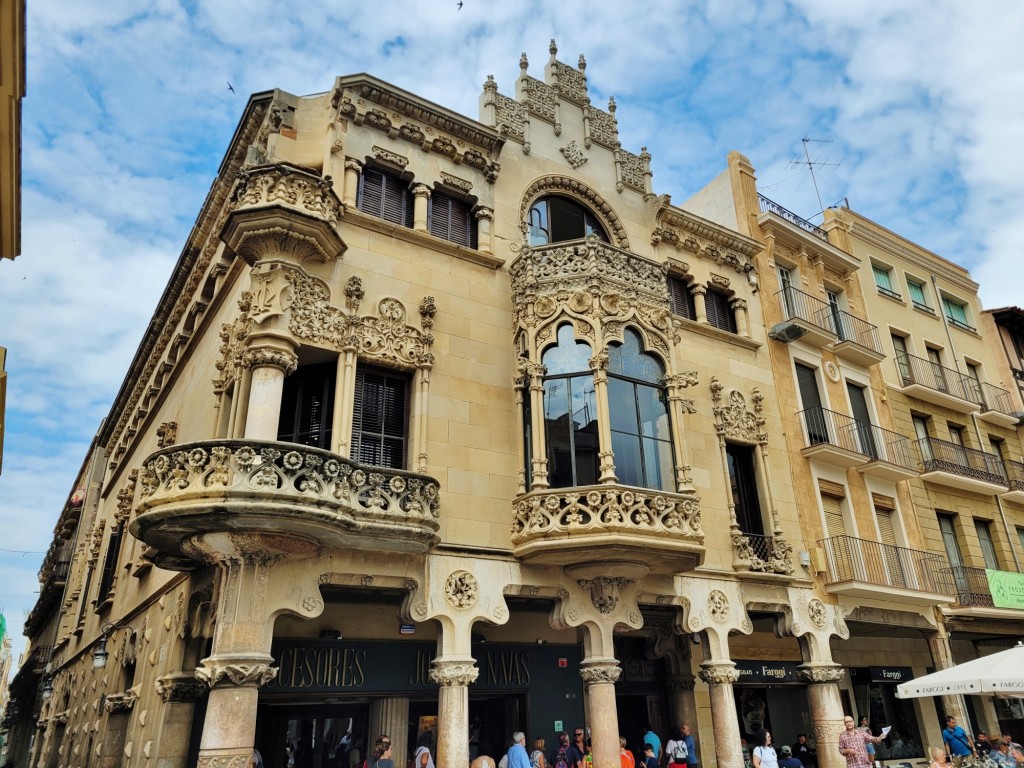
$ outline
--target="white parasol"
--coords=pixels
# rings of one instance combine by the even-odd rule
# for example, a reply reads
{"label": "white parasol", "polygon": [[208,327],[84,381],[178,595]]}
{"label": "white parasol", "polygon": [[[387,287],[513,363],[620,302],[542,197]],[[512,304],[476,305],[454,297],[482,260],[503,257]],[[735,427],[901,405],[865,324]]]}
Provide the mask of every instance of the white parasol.
{"label": "white parasol", "polygon": [[896,695],[900,698],[912,698],[929,696],[993,694],[1008,697],[1024,696],[1024,643],[1020,642],[1014,647],[920,677],[898,685]]}

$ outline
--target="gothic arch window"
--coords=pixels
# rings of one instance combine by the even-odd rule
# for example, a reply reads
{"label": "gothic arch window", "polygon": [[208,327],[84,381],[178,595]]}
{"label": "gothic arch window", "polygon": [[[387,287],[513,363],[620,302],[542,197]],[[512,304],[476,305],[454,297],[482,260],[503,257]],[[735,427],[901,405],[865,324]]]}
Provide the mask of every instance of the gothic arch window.
{"label": "gothic arch window", "polygon": [[664,385],[665,367],[656,357],[644,351],[642,340],[637,331],[626,328],[622,344],[609,344],[608,394],[613,450],[617,477],[622,484],[665,490],[673,489],[673,453],[667,392]]}
{"label": "gothic arch window", "polygon": [[544,381],[544,418],[550,487],[584,486],[596,484],[599,473],[599,438],[594,379],[589,363],[592,356],[591,347],[584,342],[576,341],[572,326],[566,323],[558,329],[556,345],[548,348],[543,354],[542,362],[546,369]]}
{"label": "gothic arch window", "polygon": [[581,239],[593,234],[607,243],[608,237],[597,216],[577,201],[565,196],[557,195],[549,195],[540,198],[533,203],[527,214],[530,245],[541,245],[558,242]]}

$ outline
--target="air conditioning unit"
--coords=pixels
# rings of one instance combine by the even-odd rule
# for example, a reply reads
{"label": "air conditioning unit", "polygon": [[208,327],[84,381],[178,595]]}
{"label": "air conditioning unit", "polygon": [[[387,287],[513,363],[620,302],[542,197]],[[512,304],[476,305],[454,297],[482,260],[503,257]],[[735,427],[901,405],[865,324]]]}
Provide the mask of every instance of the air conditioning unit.
{"label": "air conditioning unit", "polygon": [[779,323],[772,327],[769,333],[769,337],[780,342],[787,344],[797,340],[807,333],[807,329],[788,321]]}

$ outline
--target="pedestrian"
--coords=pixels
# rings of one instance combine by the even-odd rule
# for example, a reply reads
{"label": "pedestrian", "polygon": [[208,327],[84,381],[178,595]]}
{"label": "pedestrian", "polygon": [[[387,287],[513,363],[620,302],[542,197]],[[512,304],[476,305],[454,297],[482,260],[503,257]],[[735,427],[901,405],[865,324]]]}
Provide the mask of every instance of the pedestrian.
{"label": "pedestrian", "polygon": [[414,768],[436,768],[432,758],[433,740],[432,734],[429,730],[421,733],[418,739],[413,761]]}
{"label": "pedestrian", "polygon": [[665,752],[670,766],[685,766],[688,762],[689,753],[688,746],[681,728],[676,732],[674,732],[665,746]]}
{"label": "pedestrian", "polygon": [[797,742],[792,745],[793,755],[807,768],[816,768],[817,764],[815,751],[808,741],[808,737],[806,733],[799,733]]}
{"label": "pedestrian", "polygon": [[965,759],[975,752],[975,746],[971,737],[961,726],[957,725],[955,717],[947,714],[946,721],[946,727],[942,732],[942,737],[947,754],[951,757],[954,768],[960,768]]}
{"label": "pedestrian", "polygon": [[507,754],[508,758],[507,763],[508,768],[530,768],[530,760],[525,746],[526,742],[525,732],[520,731],[514,732],[511,739],[512,743]]}
{"label": "pedestrian", "polygon": [[944,748],[935,747],[929,748],[929,753],[931,760],[929,764],[929,768],[946,768],[946,754]]}
{"label": "pedestrian", "polygon": [[792,748],[788,745],[784,745],[779,749],[780,757],[778,762],[779,768],[804,768],[804,767],[800,760],[793,756]]}
{"label": "pedestrian", "polygon": [[627,742],[625,738],[620,736],[619,742],[620,744],[620,768],[635,768],[635,756],[626,748]]}
{"label": "pedestrian", "polygon": [[545,740],[542,738],[537,738],[534,743],[534,748],[530,755],[530,761],[532,768],[547,768],[547,762],[545,754]]}
{"label": "pedestrian", "polygon": [[844,721],[845,731],[839,737],[838,744],[839,752],[847,758],[847,768],[868,768],[871,764],[866,747],[866,743],[880,743],[884,737],[876,737],[856,729],[854,720],[852,716],[845,716]]}
{"label": "pedestrian", "polygon": [[653,730],[652,726],[649,723],[645,725],[643,737],[644,744],[650,744],[654,747],[656,759],[661,760],[662,750],[662,743],[660,738]]}
{"label": "pedestrian", "polygon": [[643,759],[643,768],[659,768],[658,760],[655,756],[654,746],[649,742],[644,744]]}
{"label": "pedestrian", "polygon": [[382,743],[377,759],[375,763],[376,768],[395,768],[393,760],[393,746],[389,740],[386,744]]}
{"label": "pedestrian", "polygon": [[773,746],[770,732],[765,729],[761,729],[755,736],[755,746],[751,754],[753,768],[778,768],[778,758]]}

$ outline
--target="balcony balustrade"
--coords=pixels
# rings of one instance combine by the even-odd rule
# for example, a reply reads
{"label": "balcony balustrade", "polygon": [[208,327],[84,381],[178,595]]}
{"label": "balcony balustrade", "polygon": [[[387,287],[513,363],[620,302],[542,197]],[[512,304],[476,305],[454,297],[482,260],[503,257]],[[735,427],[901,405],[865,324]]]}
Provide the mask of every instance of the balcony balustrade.
{"label": "balcony balustrade", "polygon": [[956,604],[961,607],[994,607],[993,600],[987,576],[984,568],[963,566],[947,566],[947,572],[952,583],[956,597]]}
{"label": "balcony balustrade", "polygon": [[913,442],[904,436],[876,425],[862,422],[849,416],[818,407],[803,410],[798,414],[806,428],[808,445],[802,450],[804,456],[845,468],[857,467],[860,472],[885,479],[898,480],[918,475],[918,462]]}
{"label": "balcony balustrade", "polygon": [[762,213],[770,213],[775,215],[822,240],[827,243],[829,240],[827,232],[771,200],[759,194],[759,208]]}
{"label": "balcony balustrade", "polygon": [[[979,416],[990,423],[1006,427],[1012,427],[1018,424],[1019,418],[1017,410],[1014,406],[1013,399],[1009,391],[986,382],[980,382],[980,400],[981,406],[981,412]],[[975,381],[975,390],[979,389],[979,384]]]}
{"label": "balcony balustrade", "polygon": [[838,337],[832,348],[837,356],[859,365],[868,366],[879,362],[885,358],[877,326],[845,310],[832,306],[833,321]]}
{"label": "balcony balustrade", "polygon": [[212,440],[177,445],[157,451],[147,458],[139,475],[140,503],[129,530],[136,536],[160,552],[159,563],[165,567],[189,568],[192,553],[183,548],[192,537],[225,531],[264,532],[308,537],[322,546],[339,546],[401,552],[423,552],[438,541],[439,482],[422,474],[382,467],[362,465],[322,449],[281,442],[246,440]]}
{"label": "balcony balustrade", "polygon": [[897,354],[896,359],[897,373],[904,393],[933,404],[962,413],[970,413],[978,410],[982,402],[982,394],[977,381],[969,376],[926,359],[907,354]]}
{"label": "balcony balustrade", "polygon": [[1017,461],[1004,461],[1004,466],[1006,470],[1009,490],[1001,495],[1004,500],[1005,500],[1024,504],[1024,464]]}
{"label": "balcony balustrade", "polygon": [[817,297],[811,295],[791,286],[787,286],[776,293],[786,322],[798,327],[801,331],[800,340],[817,347],[823,347],[839,341],[838,330],[834,308],[828,303]]}
{"label": "balcony balustrade", "polygon": [[880,597],[884,595],[890,599],[896,590],[901,600],[927,605],[939,602],[952,602],[953,586],[948,569],[948,561],[942,556],[918,550],[842,535],[821,540],[819,544],[825,551],[827,567],[826,588],[830,593],[864,597]]}
{"label": "balcony balustrade", "polygon": [[978,450],[965,447],[957,443],[933,438],[925,438],[917,441],[918,450],[922,458],[921,466],[922,470],[921,479],[938,485],[986,494],[1005,493],[1009,485],[1006,469],[1000,457]]}
{"label": "balcony balustrade", "polygon": [[522,495],[515,501],[511,537],[513,552],[520,559],[546,563],[567,565],[622,561],[643,564],[655,572],[676,573],[693,569],[702,563],[704,555],[704,535],[702,530],[699,502],[693,495],[608,484],[567,489],[539,489]]}
{"label": "balcony balustrade", "polygon": [[787,576],[792,574],[794,569],[791,558],[793,547],[782,537],[754,534],[745,532],[733,537],[733,544],[737,570],[750,572],[775,574]]}

